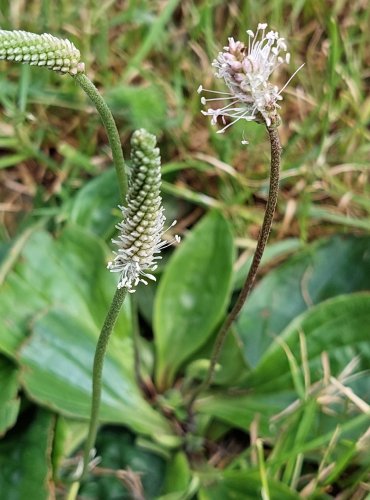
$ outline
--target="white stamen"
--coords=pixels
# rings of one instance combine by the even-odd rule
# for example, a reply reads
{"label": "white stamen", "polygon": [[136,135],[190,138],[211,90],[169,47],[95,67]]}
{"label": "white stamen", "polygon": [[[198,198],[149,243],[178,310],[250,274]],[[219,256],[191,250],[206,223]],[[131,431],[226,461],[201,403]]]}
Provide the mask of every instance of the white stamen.
{"label": "white stamen", "polygon": [[288,80],[279,92],[279,97],[281,98],[280,94],[283,92],[290,82],[298,72],[302,69],[305,64],[304,62],[293,74]]}
{"label": "white stamen", "polygon": [[[249,121],[254,120],[260,122],[262,117],[268,127],[279,122],[278,111],[280,107],[278,103],[282,98],[281,94],[294,76],[302,66],[294,73],[281,90],[270,82],[270,76],[281,64],[289,63],[290,58],[284,38],[280,38],[278,32],[270,31],[266,34],[267,23],[259,23],[255,34],[252,30],[247,30],[248,40],[248,50],[242,42],[229,38],[229,44],[211,64],[216,68],[216,76],[224,80],[230,92],[222,92],[199,88],[203,91],[218,94],[220,97],[210,98],[202,97],[201,101],[203,105],[211,101],[231,101],[228,105],[215,109],[211,108],[201,113],[211,117],[211,123],[215,124],[219,115],[225,126],[218,133],[222,133],[231,125],[242,119]],[[226,124],[225,117],[233,118],[230,124]]]}

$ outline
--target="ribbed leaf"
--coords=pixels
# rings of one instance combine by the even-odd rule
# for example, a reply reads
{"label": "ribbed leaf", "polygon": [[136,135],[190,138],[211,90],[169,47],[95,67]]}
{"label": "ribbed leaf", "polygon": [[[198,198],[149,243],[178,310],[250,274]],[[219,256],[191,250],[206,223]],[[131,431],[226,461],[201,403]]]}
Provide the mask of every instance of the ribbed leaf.
{"label": "ribbed leaf", "polygon": [[356,291],[370,290],[370,236],[359,237],[342,235],[337,236],[314,243],[276,269],[271,272],[256,286],[241,312],[236,324],[236,329],[244,346],[244,357],[251,366],[256,366],[262,356],[275,337],[297,316],[311,306],[319,303],[331,297]]}
{"label": "ribbed leaf", "polygon": [[230,295],[234,251],[232,235],[227,222],[219,212],[211,212],[202,220],[186,238],[175,252],[168,265],[161,280],[155,303],[154,322],[155,338],[157,354],[157,380],[160,387],[164,388],[171,384],[180,366],[200,347],[206,342],[225,313]]}

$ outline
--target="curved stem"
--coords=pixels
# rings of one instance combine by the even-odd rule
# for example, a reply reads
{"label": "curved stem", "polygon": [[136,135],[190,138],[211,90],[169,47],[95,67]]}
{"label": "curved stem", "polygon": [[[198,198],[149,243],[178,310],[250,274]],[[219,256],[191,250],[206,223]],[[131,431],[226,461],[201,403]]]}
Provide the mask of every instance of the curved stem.
{"label": "curved stem", "polygon": [[246,280],[235,304],[219,330],[214,344],[207,376],[193,394],[188,404],[189,413],[191,413],[193,404],[200,393],[208,388],[212,382],[221,351],[230,328],[240,312],[249,294],[254,283],[261,260],[271,229],[277,201],[279,188],[280,160],[281,156],[281,148],[279,136],[276,128],[267,127],[271,146],[271,156],[270,179],[268,198],[264,217],[252,263]]}
{"label": "curved stem", "polygon": [[120,138],[117,127],[112,114],[108,106],[96,87],[84,73],[78,73],[72,77],[85,92],[94,104],[100,116],[106,131],[112,151],[113,160],[116,171],[120,193],[121,203],[125,204],[126,200],[127,186],[127,178],[125,168],[125,163],[122,150]]}
{"label": "curved stem", "polygon": [[109,339],[116,321],[122,305],[127,293],[127,288],[116,289],[115,294],[100,334],[96,347],[93,368],[92,393],[91,411],[90,415],[89,428],[87,439],[85,443],[83,462],[83,470],[81,476],[82,479],[87,473],[91,449],[94,447],[97,433],[102,385],[102,374],[105,355],[107,348]]}

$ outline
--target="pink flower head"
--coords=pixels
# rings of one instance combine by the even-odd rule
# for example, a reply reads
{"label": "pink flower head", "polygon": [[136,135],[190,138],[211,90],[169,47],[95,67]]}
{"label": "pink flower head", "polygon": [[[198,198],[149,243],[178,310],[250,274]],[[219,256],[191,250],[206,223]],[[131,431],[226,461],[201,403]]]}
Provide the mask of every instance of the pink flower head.
{"label": "pink flower head", "polygon": [[[243,42],[229,38],[229,43],[213,62],[212,64],[216,69],[215,76],[224,80],[230,92],[220,92],[203,89],[200,85],[198,93],[204,91],[219,95],[214,98],[208,98],[202,97],[201,101],[204,105],[211,101],[229,101],[225,106],[216,109],[211,108],[201,113],[211,117],[211,123],[215,125],[220,115],[225,126],[217,133],[222,133],[230,126],[240,120],[255,121],[265,123],[268,127],[279,125],[278,111],[280,107],[278,102],[282,100],[281,94],[290,80],[290,78],[281,90],[270,82],[270,76],[280,65],[289,63],[290,57],[284,38],[279,37],[279,33],[272,31],[266,33],[267,23],[258,24],[256,33],[250,30],[246,32],[249,38],[247,47]],[[225,117],[232,118],[231,122],[226,123]]]}

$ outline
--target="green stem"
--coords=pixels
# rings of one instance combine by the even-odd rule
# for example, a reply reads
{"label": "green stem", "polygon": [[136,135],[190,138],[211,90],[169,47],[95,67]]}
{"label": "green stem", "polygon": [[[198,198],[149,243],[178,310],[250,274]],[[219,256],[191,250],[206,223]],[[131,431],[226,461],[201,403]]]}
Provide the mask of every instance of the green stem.
{"label": "green stem", "polygon": [[87,439],[85,445],[83,461],[83,469],[81,478],[84,478],[88,470],[89,459],[91,450],[94,446],[96,438],[98,425],[102,385],[102,374],[105,355],[107,348],[109,339],[116,321],[122,305],[127,293],[127,287],[116,290],[115,294],[100,334],[96,347],[93,368],[92,393],[91,411],[90,415],[89,428]]}
{"label": "green stem", "polygon": [[278,197],[280,168],[281,148],[279,136],[276,128],[267,127],[271,146],[270,185],[264,218],[258,240],[252,263],[247,278],[235,304],[219,330],[214,344],[207,376],[194,392],[188,404],[189,415],[191,414],[193,404],[200,393],[207,389],[212,382],[217,364],[226,338],[229,330],[232,324],[238,316],[253,286],[262,257],[271,229]]}
{"label": "green stem", "polygon": [[73,78],[85,92],[94,104],[100,116],[106,131],[112,151],[113,160],[116,171],[120,193],[121,201],[124,205],[126,201],[127,185],[127,178],[125,168],[125,163],[122,150],[120,138],[117,127],[112,114],[108,106],[96,87],[84,73],[77,73]]}

